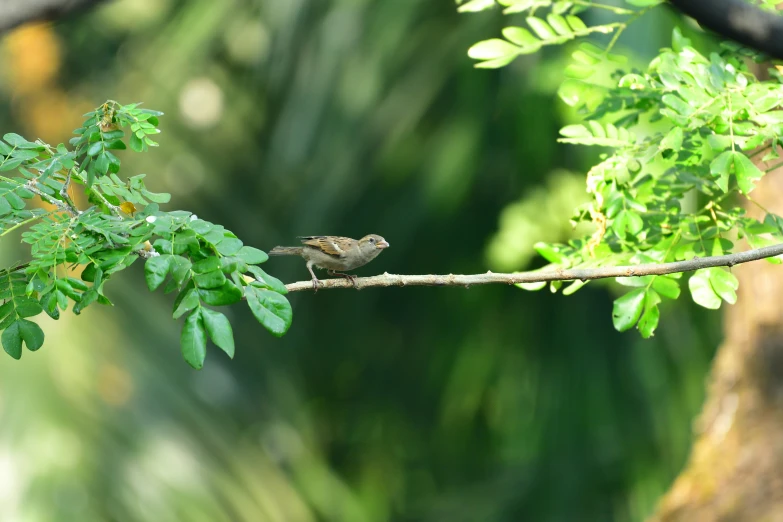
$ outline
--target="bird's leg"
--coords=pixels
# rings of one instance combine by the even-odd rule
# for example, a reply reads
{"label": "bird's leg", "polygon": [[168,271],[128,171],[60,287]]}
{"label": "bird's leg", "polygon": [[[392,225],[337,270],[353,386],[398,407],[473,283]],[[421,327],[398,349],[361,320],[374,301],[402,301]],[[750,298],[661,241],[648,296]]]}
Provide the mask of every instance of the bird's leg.
{"label": "bird's leg", "polygon": [[308,261],[306,266],[312,277],[312,282],[314,291],[317,292],[318,288],[318,285],[321,283],[316,276],[313,271],[312,266],[313,268],[313,263],[312,261]]}
{"label": "bird's leg", "polygon": [[347,279],[351,282],[355,289],[358,289],[358,285],[356,281],[356,276],[352,274],[348,274],[334,271],[335,270],[328,270],[329,275],[334,275],[341,276]]}

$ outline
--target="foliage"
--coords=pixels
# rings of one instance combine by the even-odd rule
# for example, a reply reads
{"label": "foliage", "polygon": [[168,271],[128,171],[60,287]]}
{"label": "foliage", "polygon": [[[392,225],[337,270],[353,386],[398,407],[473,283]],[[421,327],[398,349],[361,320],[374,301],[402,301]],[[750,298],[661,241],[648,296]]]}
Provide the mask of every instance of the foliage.
{"label": "foliage", "polygon": [[[723,42],[719,51],[704,56],[675,28],[671,48],[661,50],[645,71],[617,69],[611,76],[612,85],[590,80],[598,64],[608,61],[621,64],[622,60],[609,53],[620,32],[659,1],[626,0],[632,9],[587,2],[536,0],[498,0],[507,13],[530,12],[526,20],[535,35],[520,27],[507,27],[501,32],[506,40],[494,39],[477,43],[468,52],[484,69],[504,66],[520,55],[595,32],[615,32],[605,50],[584,41],[576,50],[559,93],[563,101],[584,115],[585,123],[568,125],[561,129],[561,143],[608,148],[586,175],[586,189],[592,201],[579,207],[572,221],[593,223],[593,235],[561,244],[537,244],[536,249],[554,268],[596,267],[672,261],[732,253],[738,240],[745,239],[753,248],[783,242],[783,218],[765,211],[763,222],[748,216],[738,204],[742,199],[755,203],[750,196],[760,178],[783,163],[762,170],[756,163],[778,159],[783,131],[783,88],[778,70],[770,69],[771,80],[760,80],[749,70],[748,58],[761,63],[766,58],[735,44]],[[633,289],[615,301],[613,315],[615,329],[622,331],[636,326],[644,338],[652,336],[658,324],[661,299],[677,299],[680,293],[679,275],[616,278],[618,283]],[[737,279],[726,269],[712,268],[692,273],[687,284],[695,303],[714,310],[723,302],[736,302]],[[588,7],[605,8],[627,20],[588,28],[577,16]],[[472,2],[461,5],[464,12],[490,8],[494,2]],[[564,290],[571,294],[586,284],[576,280]],[[544,18],[533,16],[536,11],[545,8],[551,12]],[[550,284],[553,292],[562,287],[561,280]],[[519,285],[527,289],[539,289],[546,285]]]}
{"label": "foliage", "polygon": [[[141,258],[145,258],[145,280],[151,292],[163,286],[166,293],[177,292],[172,315],[175,320],[185,315],[181,338],[182,357],[196,370],[204,366],[207,338],[233,358],[234,348],[232,329],[225,315],[208,307],[226,306],[245,299],[257,320],[276,337],[285,334],[292,321],[292,310],[285,296],[286,286],[257,266],[269,259],[265,252],[243,244],[231,231],[184,211],[161,211],[158,204],[169,202],[169,195],[153,193],[145,187],[143,173],[124,180],[118,176],[121,162],[113,151],[129,148],[140,152],[159,145],[150,137],[158,133],[159,112],[109,101],[86,115],[83,126],[75,130],[70,149],[63,144],[53,147],[41,141],[31,142],[16,134],[6,134],[0,142],[0,173],[18,172],[0,175],[0,238],[25,225],[21,240],[30,245],[31,260],[0,272],[0,327],[4,351],[18,360],[22,355],[22,342],[32,351],[41,348],[44,338],[43,330],[28,318],[44,313],[55,319],[71,305],[76,315],[93,303],[112,304],[103,291],[109,279]],[[91,207],[81,210],[71,195],[72,187],[80,187]],[[39,208],[36,195],[45,208]]]}

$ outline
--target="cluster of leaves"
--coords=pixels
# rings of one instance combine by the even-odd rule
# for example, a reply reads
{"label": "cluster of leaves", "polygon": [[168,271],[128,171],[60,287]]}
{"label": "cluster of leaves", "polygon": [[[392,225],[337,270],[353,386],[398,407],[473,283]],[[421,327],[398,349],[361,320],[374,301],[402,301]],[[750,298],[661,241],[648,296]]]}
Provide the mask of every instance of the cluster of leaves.
{"label": "cluster of leaves", "polygon": [[[503,8],[503,14],[527,13],[525,21],[529,28],[517,26],[508,26],[501,31],[503,38],[493,38],[476,43],[467,51],[470,57],[479,61],[475,66],[479,68],[497,68],[505,66],[521,55],[535,53],[545,46],[558,45],[574,39],[596,33],[601,34],[615,34],[607,50],[601,53],[605,56],[585,56],[584,65],[593,66],[597,60],[606,59],[616,39],[629,24],[655,5],[660,4],[663,0],[625,0],[634,8],[630,9],[612,5],[595,3],[588,0],[496,0]],[[591,7],[600,7],[625,18],[621,21],[592,26],[588,26],[578,15]],[[471,0],[464,3],[457,9],[461,12],[476,12],[496,7],[495,0]],[[545,17],[535,16],[538,10],[549,10]],[[613,60],[624,58],[612,55]]]}
{"label": "cluster of leaves", "polygon": [[[756,163],[774,161],[783,142],[783,89],[777,69],[770,69],[772,80],[759,81],[747,66],[748,57],[758,62],[767,59],[735,44],[723,43],[719,51],[704,56],[675,29],[672,48],[662,50],[645,71],[616,69],[610,86],[590,80],[594,66],[612,57],[592,44],[583,43],[573,55],[576,67],[570,68],[559,93],[563,100],[583,114],[586,122],[561,128],[562,143],[610,148],[586,175],[587,190],[593,200],[577,210],[573,222],[588,221],[595,225],[594,235],[562,244],[536,244],[537,251],[555,267],[581,268],[667,262],[732,253],[737,239],[744,239],[754,248],[783,242],[783,219],[762,209],[766,216],[762,221],[749,217],[737,202],[742,198],[752,202],[750,195],[759,179],[782,163],[763,170]],[[620,331],[636,327],[644,337],[652,336],[658,324],[660,300],[679,298],[681,273],[676,275],[617,278],[617,282],[633,289],[615,301],[612,321]],[[694,272],[687,281],[694,302],[711,309],[736,301],[737,279],[725,268],[711,268]],[[488,60],[478,65],[488,67],[504,65],[505,56],[476,53],[476,49],[490,49],[488,42],[481,42],[470,50],[473,57]],[[555,9],[558,4],[574,4],[571,10],[591,3],[533,1],[517,3]],[[570,295],[587,283],[575,280],[562,290]],[[544,288],[543,284],[519,285],[527,289]],[[562,287],[562,281],[549,284],[554,292]],[[633,5],[656,3],[629,1]],[[518,4],[505,0],[504,5]]]}
{"label": "cluster of leaves", "polygon": [[[283,335],[291,325],[292,313],[284,285],[257,266],[268,259],[263,251],[244,245],[232,232],[182,211],[161,211],[158,205],[169,201],[169,195],[150,192],[145,186],[143,174],[123,180],[118,175],[121,161],[112,151],[126,149],[126,129],[130,130],[128,142],[132,150],[143,151],[158,145],[149,137],[157,133],[160,113],[110,101],[85,115],[84,125],[75,131],[70,150],[63,144],[53,147],[40,141],[31,142],[16,134],[6,134],[0,142],[0,238],[25,225],[21,240],[30,245],[30,261],[0,271],[0,337],[4,350],[14,358],[21,358],[23,342],[31,351],[41,347],[45,336],[39,326],[27,318],[44,313],[55,319],[71,305],[76,315],[92,303],[112,304],[103,291],[107,280],[140,258],[146,259],[145,276],[150,291],[165,285],[165,292],[177,292],[172,314],[175,319],[185,316],[181,339],[182,355],[193,368],[202,368],[205,359],[207,338],[233,358],[234,350],[233,332],[225,315],[208,307],[223,306],[245,300],[258,321],[275,336]],[[74,186],[81,188],[92,207],[79,209],[70,195]]]}

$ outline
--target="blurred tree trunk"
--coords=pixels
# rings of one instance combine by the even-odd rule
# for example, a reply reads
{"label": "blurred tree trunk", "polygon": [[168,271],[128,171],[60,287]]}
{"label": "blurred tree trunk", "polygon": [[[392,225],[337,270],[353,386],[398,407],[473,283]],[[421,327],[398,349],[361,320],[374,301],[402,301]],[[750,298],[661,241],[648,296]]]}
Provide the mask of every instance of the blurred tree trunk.
{"label": "blurred tree trunk", "polygon": [[[727,309],[725,317],[725,339],[716,356],[709,381],[707,399],[695,429],[695,439],[689,461],[659,505],[649,522],[765,521],[783,521],[783,267],[760,261],[733,268],[740,282],[737,303]],[[758,203],[773,213],[783,215],[783,167],[769,173],[752,194]],[[747,206],[750,215],[762,220],[765,213],[750,202]],[[762,169],[771,166],[757,163]]]}

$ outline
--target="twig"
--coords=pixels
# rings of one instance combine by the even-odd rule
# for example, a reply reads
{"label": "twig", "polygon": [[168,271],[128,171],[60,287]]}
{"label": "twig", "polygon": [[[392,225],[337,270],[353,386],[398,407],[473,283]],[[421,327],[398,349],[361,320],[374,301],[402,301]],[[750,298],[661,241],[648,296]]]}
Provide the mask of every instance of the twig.
{"label": "twig", "polygon": [[777,15],[773,12],[765,11],[756,5],[742,0],[669,0],[669,3],[685,14],[693,18],[703,27],[711,30],[726,38],[761,51],[774,58],[783,59],[783,17]]}
{"label": "twig", "polygon": [[[120,211],[120,207],[115,205],[111,204],[101,192],[95,188],[88,188],[88,191],[93,194],[116,216],[122,218],[122,215]],[[80,174],[78,170],[73,171],[86,188],[88,186],[86,179]]]}
{"label": "twig", "polygon": [[79,215],[79,210],[71,206],[66,202],[60,201],[43,192],[35,186],[37,180],[31,180],[23,185],[27,189],[38,195],[43,200],[53,205],[62,211],[66,212],[73,217]]}
{"label": "twig", "polygon": [[67,174],[64,182],[62,187],[60,191],[60,195],[63,200],[72,209],[78,213],[78,210],[75,204],[69,195],[69,191],[71,180],[71,175],[72,171],[70,169]]}
{"label": "twig", "polygon": [[27,224],[47,216],[51,215],[55,211],[50,211],[43,214],[38,214],[31,217],[14,225],[9,228],[4,230],[0,229],[0,237],[2,237],[9,234],[15,230]]}
{"label": "twig", "polygon": [[[385,273],[374,277],[356,278],[357,288],[400,286],[462,286],[466,288],[474,285],[531,283],[552,281],[589,280],[616,277],[629,277],[651,275],[660,275],[692,271],[705,268],[724,266],[731,267],[735,265],[776,256],[783,254],[783,244],[770,246],[732,254],[700,258],[696,257],[690,260],[658,264],[654,263],[637,265],[576,269],[559,269],[503,274],[488,272],[483,274],[465,275],[452,274],[444,275],[398,275]],[[345,279],[323,279],[318,289],[343,288],[353,288],[353,284]],[[308,290],[313,290],[312,282],[308,280],[285,285],[289,292]]]}

